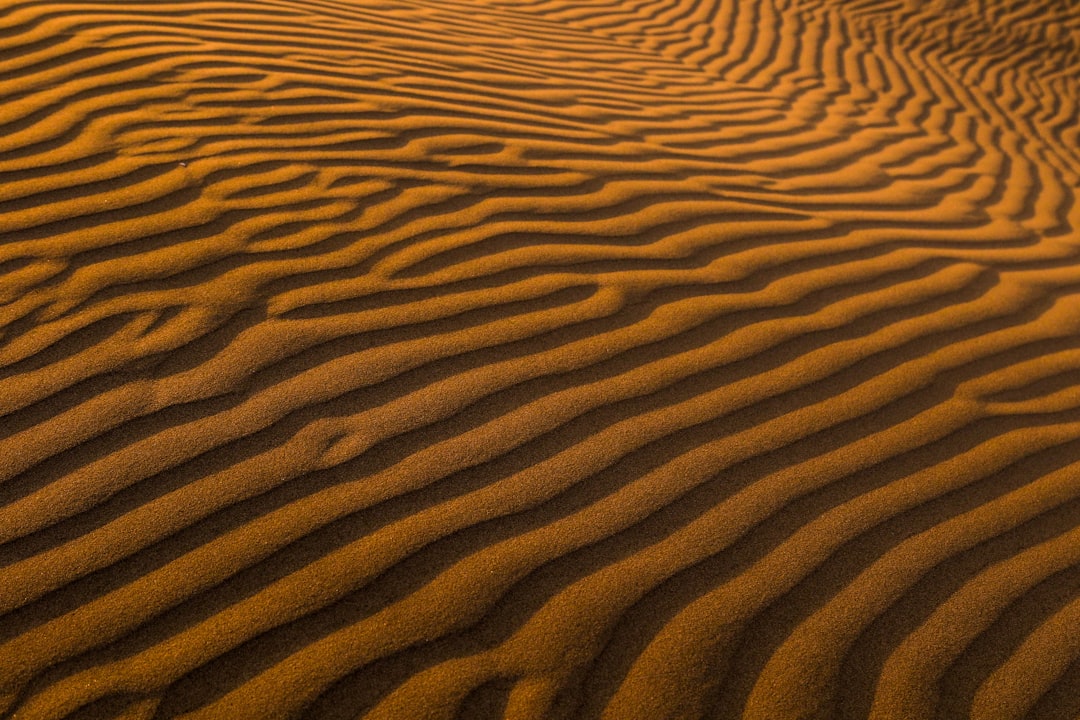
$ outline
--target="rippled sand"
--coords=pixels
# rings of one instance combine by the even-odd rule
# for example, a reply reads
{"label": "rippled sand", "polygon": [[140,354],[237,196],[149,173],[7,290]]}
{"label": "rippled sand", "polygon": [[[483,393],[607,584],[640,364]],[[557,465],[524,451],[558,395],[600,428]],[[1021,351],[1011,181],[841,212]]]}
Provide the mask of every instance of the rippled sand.
{"label": "rippled sand", "polygon": [[1074,720],[1080,713],[1080,8],[1073,0],[254,0],[59,2],[0,0],[0,717],[15,720],[122,718],[465,720],[951,720]]}

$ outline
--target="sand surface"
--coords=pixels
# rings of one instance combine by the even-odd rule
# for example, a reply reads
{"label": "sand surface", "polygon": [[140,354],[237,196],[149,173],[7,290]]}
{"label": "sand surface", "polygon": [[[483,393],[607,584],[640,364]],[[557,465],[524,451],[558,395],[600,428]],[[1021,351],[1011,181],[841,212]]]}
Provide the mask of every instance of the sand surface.
{"label": "sand surface", "polygon": [[1080,713],[1080,6],[1073,0],[216,0],[180,2],[0,0],[0,719],[49,719],[712,720],[1074,720]]}

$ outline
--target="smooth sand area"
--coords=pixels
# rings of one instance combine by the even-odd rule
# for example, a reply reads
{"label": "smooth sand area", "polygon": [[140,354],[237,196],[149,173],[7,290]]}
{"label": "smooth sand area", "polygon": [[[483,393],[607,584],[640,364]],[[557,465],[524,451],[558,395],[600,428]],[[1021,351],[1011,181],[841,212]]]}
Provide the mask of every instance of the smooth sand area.
{"label": "smooth sand area", "polygon": [[1080,704],[1080,6],[1073,0],[0,0],[0,718],[7,720],[319,719],[360,720],[1077,720]]}

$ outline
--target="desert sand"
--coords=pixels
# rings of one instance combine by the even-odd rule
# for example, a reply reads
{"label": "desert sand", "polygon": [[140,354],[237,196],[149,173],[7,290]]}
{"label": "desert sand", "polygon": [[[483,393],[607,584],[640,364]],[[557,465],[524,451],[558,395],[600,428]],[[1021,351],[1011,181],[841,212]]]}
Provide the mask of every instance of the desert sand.
{"label": "desert sand", "polygon": [[0,0],[0,719],[719,720],[1076,720],[1080,701],[1080,3],[1064,0],[206,0],[193,2]]}

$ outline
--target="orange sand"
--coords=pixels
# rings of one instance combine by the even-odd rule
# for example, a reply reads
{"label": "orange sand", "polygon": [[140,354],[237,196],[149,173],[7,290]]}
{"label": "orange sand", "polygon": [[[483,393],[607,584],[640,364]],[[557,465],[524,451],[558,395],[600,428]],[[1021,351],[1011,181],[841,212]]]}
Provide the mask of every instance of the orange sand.
{"label": "orange sand", "polygon": [[2,0],[0,25],[0,718],[506,720],[1076,719],[1080,710],[1080,3],[1061,0],[213,0],[178,2]]}

